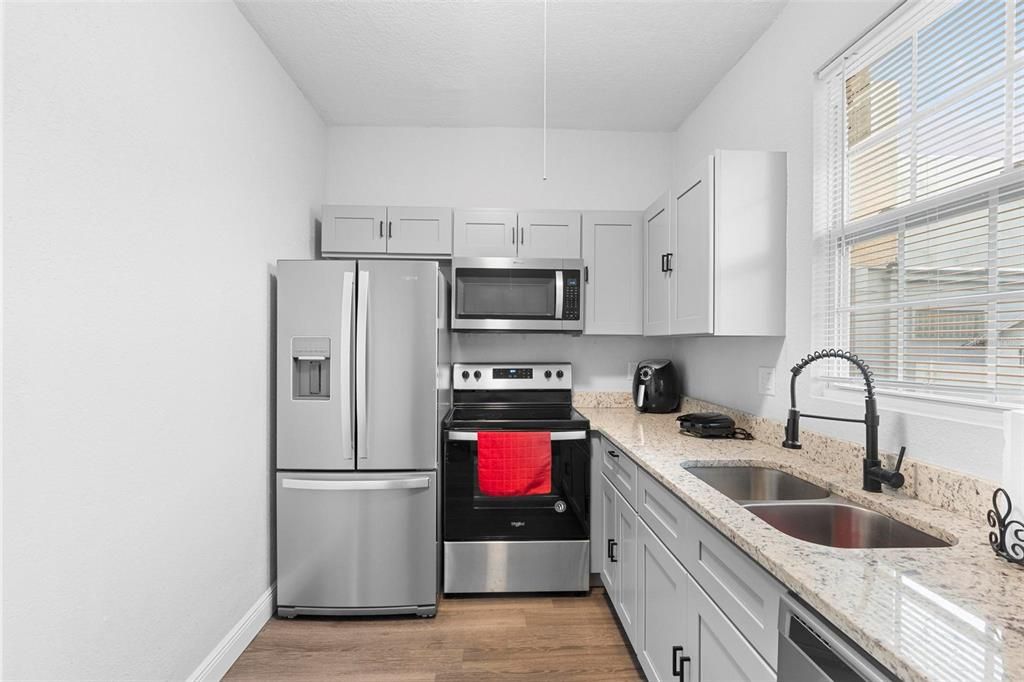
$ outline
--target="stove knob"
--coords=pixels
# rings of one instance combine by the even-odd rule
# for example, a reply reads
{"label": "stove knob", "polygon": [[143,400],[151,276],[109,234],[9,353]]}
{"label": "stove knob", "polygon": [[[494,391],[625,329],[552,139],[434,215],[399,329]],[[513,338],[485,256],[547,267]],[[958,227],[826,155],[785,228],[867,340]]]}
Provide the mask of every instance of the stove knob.
{"label": "stove knob", "polygon": [[480,371],[478,370],[477,370],[473,372],[473,375],[476,380],[480,380],[482,375]]}
{"label": "stove knob", "polygon": [[557,378],[559,379],[563,378],[564,374],[565,373],[561,370],[558,370],[556,373]]}
{"label": "stove knob", "polygon": [[546,379],[550,379],[552,375],[552,373],[550,370],[546,370],[544,373],[544,375]]}
{"label": "stove knob", "polygon": [[463,370],[461,374],[463,380],[468,380],[470,376],[470,372],[467,370]]}

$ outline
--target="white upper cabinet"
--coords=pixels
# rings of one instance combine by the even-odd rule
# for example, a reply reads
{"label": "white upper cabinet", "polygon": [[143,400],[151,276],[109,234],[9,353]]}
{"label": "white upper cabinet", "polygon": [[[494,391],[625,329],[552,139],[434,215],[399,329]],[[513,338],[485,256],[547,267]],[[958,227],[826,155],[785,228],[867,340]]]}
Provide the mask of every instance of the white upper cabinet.
{"label": "white upper cabinet", "polygon": [[556,258],[577,259],[581,257],[581,213],[572,211],[524,211],[518,213],[517,219],[518,233],[518,258]]}
{"label": "white upper cabinet", "polygon": [[643,214],[636,212],[584,212],[582,238],[586,293],[585,334],[606,335],[639,335],[643,333],[642,303],[643,299]]}
{"label": "white upper cabinet", "polygon": [[676,226],[671,232],[673,243],[667,265],[672,289],[671,295],[672,303],[671,328],[673,334],[709,334],[713,332],[714,227],[712,217],[712,204],[713,160],[709,160],[687,178],[682,189],[672,193],[672,213]]}
{"label": "white upper cabinet", "polygon": [[387,207],[387,253],[392,254],[424,254],[450,255],[452,250],[452,210],[448,208],[422,207]]}
{"label": "white upper cabinet", "polygon": [[644,213],[644,282],[643,333],[647,336],[667,335],[672,333],[670,315],[672,290],[667,265],[672,246],[671,229],[671,215],[668,193],[658,198]]}
{"label": "white upper cabinet", "polygon": [[453,256],[468,257],[516,257],[518,248],[516,214],[514,210],[496,209],[456,209],[454,213]]}
{"label": "white upper cabinet", "polygon": [[787,159],[785,152],[719,151],[686,175],[668,200],[659,199],[645,214],[645,288],[644,335],[785,336]]}
{"label": "white upper cabinet", "polygon": [[719,151],[715,156],[714,205],[715,244],[714,289],[714,334],[728,336],[785,336],[787,245],[787,157],[785,152]]}
{"label": "white upper cabinet", "polygon": [[452,243],[452,210],[448,208],[426,207],[393,207],[324,205],[321,232],[321,252],[326,256],[349,255],[382,254],[404,256],[450,256]]}
{"label": "white upper cabinet", "polygon": [[324,205],[323,210],[321,228],[321,251],[325,254],[360,253],[386,253],[387,245],[385,226],[387,215],[387,207],[373,206],[348,206]]}

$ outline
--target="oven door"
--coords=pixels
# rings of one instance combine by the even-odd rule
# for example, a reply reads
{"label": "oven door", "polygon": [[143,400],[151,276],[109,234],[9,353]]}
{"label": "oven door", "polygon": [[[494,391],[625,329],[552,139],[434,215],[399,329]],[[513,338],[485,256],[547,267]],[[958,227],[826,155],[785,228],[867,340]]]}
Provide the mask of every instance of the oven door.
{"label": "oven door", "polygon": [[589,538],[589,504],[590,492],[589,469],[590,452],[587,431],[551,432],[551,494],[519,496],[490,496],[482,493],[478,482],[476,431],[446,431],[443,494],[444,540],[451,541],[512,540],[584,540]]}
{"label": "oven door", "polygon": [[[506,330],[523,331],[545,331],[582,330],[582,317],[579,313],[579,285],[570,286],[571,295],[566,299],[566,273],[561,259],[538,259],[462,258],[453,260],[452,277],[453,287],[452,328],[456,330],[498,331]],[[578,270],[570,270],[572,283],[578,282]],[[572,310],[566,315],[567,302]]]}

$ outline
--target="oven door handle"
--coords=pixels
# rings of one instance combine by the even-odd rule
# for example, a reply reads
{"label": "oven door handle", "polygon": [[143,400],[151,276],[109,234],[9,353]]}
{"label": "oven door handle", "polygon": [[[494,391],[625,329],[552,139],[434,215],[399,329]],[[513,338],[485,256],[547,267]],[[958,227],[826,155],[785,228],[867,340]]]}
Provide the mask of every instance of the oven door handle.
{"label": "oven door handle", "polygon": [[[560,431],[550,432],[551,441],[568,441],[583,440],[587,438],[587,432],[583,430],[577,431]],[[453,431],[447,431],[447,441],[454,441],[477,442],[479,433],[480,432]]]}

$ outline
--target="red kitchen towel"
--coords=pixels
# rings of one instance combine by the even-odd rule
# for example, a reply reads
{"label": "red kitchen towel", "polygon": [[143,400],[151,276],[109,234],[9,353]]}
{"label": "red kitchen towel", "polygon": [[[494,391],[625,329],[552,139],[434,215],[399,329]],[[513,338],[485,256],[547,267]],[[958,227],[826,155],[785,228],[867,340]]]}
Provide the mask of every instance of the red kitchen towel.
{"label": "red kitchen towel", "polygon": [[479,432],[477,444],[477,463],[478,485],[482,494],[490,496],[519,496],[551,494],[551,441],[549,432]]}

